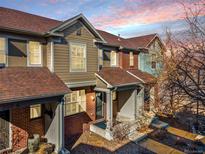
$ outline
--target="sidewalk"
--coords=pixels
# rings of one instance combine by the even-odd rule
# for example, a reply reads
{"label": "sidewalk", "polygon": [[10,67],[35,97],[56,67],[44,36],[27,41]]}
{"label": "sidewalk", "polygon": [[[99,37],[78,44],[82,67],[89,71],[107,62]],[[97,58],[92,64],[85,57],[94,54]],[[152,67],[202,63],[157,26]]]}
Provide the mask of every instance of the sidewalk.
{"label": "sidewalk", "polygon": [[178,150],[166,145],[160,143],[151,139],[149,139],[145,140],[146,141],[140,143],[140,147],[141,146],[153,152],[160,154],[184,154],[184,153]]}
{"label": "sidewalk", "polygon": [[168,127],[167,130],[168,132],[177,136],[179,136],[189,140],[195,141],[196,140],[204,140],[205,138],[204,136],[196,134],[191,133],[187,131],[182,130],[172,127]]}

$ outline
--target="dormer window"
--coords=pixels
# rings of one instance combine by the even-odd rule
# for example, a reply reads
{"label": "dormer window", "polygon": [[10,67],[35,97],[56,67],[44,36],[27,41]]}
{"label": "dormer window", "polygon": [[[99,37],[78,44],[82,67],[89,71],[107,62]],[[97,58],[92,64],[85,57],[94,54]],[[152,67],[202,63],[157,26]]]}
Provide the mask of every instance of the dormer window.
{"label": "dormer window", "polygon": [[152,69],[156,69],[156,64],[157,66],[156,59],[156,54],[152,54],[151,57],[151,67]]}
{"label": "dormer window", "polygon": [[134,57],[133,52],[130,52],[129,55],[130,59],[129,64],[130,62],[130,66],[134,66]]}
{"label": "dormer window", "polygon": [[31,66],[42,66],[42,53],[41,44],[39,42],[29,41],[28,46],[28,65]]}
{"label": "dormer window", "polygon": [[111,55],[110,62],[111,66],[117,66],[117,55],[116,51],[111,51]]}
{"label": "dormer window", "polygon": [[6,39],[4,38],[0,38],[0,64],[5,64],[6,62]]}

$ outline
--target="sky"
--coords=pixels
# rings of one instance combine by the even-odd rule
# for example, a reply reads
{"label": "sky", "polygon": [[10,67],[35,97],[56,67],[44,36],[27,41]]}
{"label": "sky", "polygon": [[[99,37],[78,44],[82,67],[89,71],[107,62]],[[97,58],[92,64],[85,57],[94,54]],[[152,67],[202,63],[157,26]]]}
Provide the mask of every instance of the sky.
{"label": "sky", "polygon": [[[187,28],[184,20],[185,12],[183,8],[181,2],[188,8],[192,8],[196,9],[201,2],[205,2],[205,0],[0,0],[0,6],[5,7],[11,8],[47,17],[59,20],[65,20],[70,18],[82,12],[94,26],[98,29],[105,30],[117,35],[118,34],[125,38],[154,33],[164,36],[165,32],[167,28],[174,32],[183,32]],[[205,21],[205,8],[200,14],[200,18]]]}

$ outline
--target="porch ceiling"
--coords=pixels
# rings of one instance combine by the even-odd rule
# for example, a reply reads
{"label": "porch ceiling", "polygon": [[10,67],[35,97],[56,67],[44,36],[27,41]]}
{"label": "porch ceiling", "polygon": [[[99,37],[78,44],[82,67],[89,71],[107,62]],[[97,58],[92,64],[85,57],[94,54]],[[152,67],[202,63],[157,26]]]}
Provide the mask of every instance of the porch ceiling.
{"label": "porch ceiling", "polygon": [[0,104],[2,104],[16,102],[27,100],[28,101],[34,99],[47,98],[49,97],[60,96],[70,92],[70,91],[67,87],[56,75],[52,73],[46,68],[39,68],[31,67],[33,68],[25,67],[7,67],[9,68],[4,68],[0,69]]}

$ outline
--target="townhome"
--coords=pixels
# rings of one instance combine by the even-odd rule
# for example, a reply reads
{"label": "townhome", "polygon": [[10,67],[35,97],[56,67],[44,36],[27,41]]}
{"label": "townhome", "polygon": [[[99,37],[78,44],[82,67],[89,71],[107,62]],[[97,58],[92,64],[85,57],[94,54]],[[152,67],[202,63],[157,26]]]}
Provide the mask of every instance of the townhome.
{"label": "townhome", "polygon": [[64,150],[63,142],[64,140],[64,129],[63,124],[64,120],[63,111],[64,95],[70,93],[69,89],[57,75],[49,70],[50,66],[49,48],[47,48],[48,44],[44,32],[51,28],[59,24],[59,22],[49,19],[25,13],[18,11],[5,8],[0,8],[0,153],[15,151],[27,148],[28,139],[33,137],[34,134],[40,135],[44,140],[55,145],[55,151],[59,152]]}
{"label": "townhome", "polygon": [[[151,67],[151,65],[142,63],[141,54],[145,55],[149,55],[151,54],[148,48],[149,45],[154,43],[156,39],[159,40],[159,37],[155,34],[148,35],[139,37],[131,38],[126,39],[119,36],[116,36],[107,32],[98,30],[102,37],[105,39],[106,43],[98,42],[97,43],[99,47],[99,70],[96,74],[97,81],[95,89],[96,93],[96,102],[97,116],[100,120],[94,124],[90,127],[92,131],[110,140],[113,140],[112,131],[113,127],[121,122],[128,122],[137,121],[144,112],[144,110],[153,110],[157,105],[157,91],[156,78],[147,71],[140,68],[143,67]],[[162,42],[160,47],[157,51],[161,55],[164,48]]]}
{"label": "townhome", "polygon": [[[45,137],[50,142],[56,145],[56,151],[61,151],[64,147],[64,142],[68,148],[73,144],[83,131],[90,130],[110,140],[113,140],[112,129],[117,123],[136,120],[145,110],[144,106],[148,106],[148,111],[158,102],[153,100],[152,106],[149,104],[151,99],[155,100],[157,92],[155,84],[155,77],[142,67],[148,67],[141,61],[141,55],[150,55],[148,48],[156,39],[159,43],[160,50],[164,48],[162,43],[157,35],[144,36],[143,38],[133,38],[127,39],[113,35],[107,32],[96,30],[90,22],[81,14],[65,21],[59,21],[15,10],[4,8],[0,8],[0,61],[1,65],[0,74],[0,114],[3,133],[0,132],[0,136],[6,134],[1,142],[0,150],[11,149],[14,151],[26,147],[28,137],[34,134],[39,134]],[[137,41],[144,42],[143,46],[139,45]]]}

